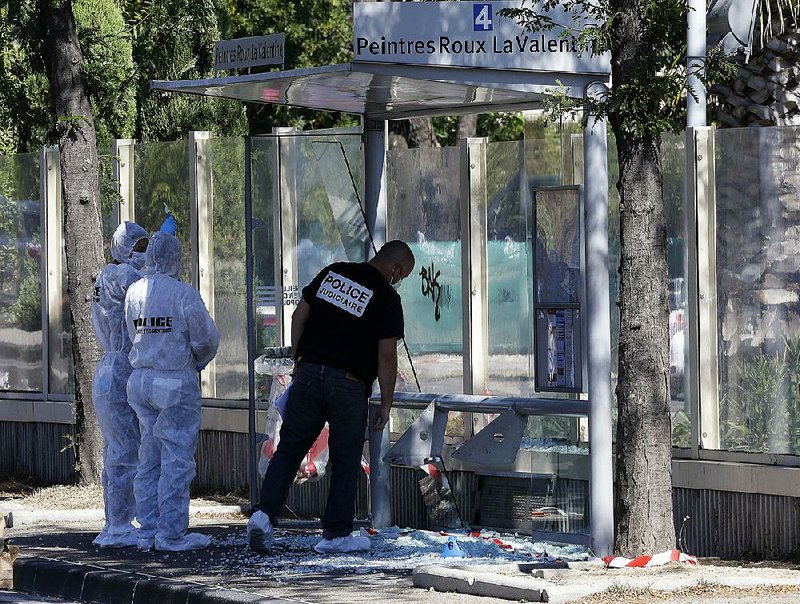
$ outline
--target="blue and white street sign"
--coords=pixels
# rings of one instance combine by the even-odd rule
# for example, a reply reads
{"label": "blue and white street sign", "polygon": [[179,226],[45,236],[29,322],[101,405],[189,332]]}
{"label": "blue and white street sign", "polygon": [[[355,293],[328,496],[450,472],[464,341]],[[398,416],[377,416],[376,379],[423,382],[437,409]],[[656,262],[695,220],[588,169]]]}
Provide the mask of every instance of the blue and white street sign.
{"label": "blue and white street sign", "polygon": [[[453,66],[606,75],[610,73],[610,58],[608,54],[594,55],[589,51],[580,52],[575,30],[589,23],[576,23],[571,13],[558,6],[546,12],[538,5],[515,0],[492,2],[443,1],[433,2],[355,2],[354,7],[354,61],[426,65]],[[547,14],[557,26],[549,31],[529,32],[514,19],[498,15],[502,9],[524,7]]]}
{"label": "blue and white street sign", "polygon": [[493,31],[493,5],[490,3],[477,3],[473,5],[473,15],[474,31]]}

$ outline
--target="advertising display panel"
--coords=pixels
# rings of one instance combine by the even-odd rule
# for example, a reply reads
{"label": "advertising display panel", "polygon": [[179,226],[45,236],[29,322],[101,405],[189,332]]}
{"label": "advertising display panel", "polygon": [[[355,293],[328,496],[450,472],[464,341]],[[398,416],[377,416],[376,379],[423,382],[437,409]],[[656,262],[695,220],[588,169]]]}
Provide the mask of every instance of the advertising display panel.
{"label": "advertising display panel", "polygon": [[582,305],[583,293],[581,229],[581,187],[559,187],[533,190],[534,242],[533,251],[534,277],[535,347],[536,351],[535,384],[537,391],[579,393],[583,387]]}

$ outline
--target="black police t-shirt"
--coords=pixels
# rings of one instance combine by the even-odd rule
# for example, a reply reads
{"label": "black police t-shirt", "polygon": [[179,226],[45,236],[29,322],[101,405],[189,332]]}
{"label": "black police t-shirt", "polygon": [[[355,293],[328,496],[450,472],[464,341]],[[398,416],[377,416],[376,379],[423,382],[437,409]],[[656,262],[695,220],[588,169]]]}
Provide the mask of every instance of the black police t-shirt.
{"label": "black police t-shirt", "polygon": [[372,383],[377,376],[378,364],[378,342],[382,339],[394,337],[400,339],[404,337],[403,312],[399,295],[389,284],[378,269],[367,263],[340,262],[332,264],[322,270],[302,292],[303,299],[312,307],[298,344],[297,355],[304,361],[324,364],[351,372],[367,383]]}

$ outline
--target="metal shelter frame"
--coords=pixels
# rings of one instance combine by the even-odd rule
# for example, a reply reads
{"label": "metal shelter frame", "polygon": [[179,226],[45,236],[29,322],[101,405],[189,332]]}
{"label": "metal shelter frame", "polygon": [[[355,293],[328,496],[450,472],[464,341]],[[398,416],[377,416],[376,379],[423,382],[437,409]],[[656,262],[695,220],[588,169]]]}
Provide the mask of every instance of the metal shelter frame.
{"label": "metal shelter frame", "polygon": [[[364,196],[367,225],[378,248],[386,241],[387,191],[385,161],[387,146],[387,120],[500,111],[517,111],[539,108],[550,90],[560,86],[573,99],[605,94],[610,81],[609,74],[505,70],[361,62],[353,62],[339,65],[196,80],[151,82],[151,89],[164,92],[183,93],[354,114],[362,117],[364,149]],[[586,342],[588,365],[588,403],[550,400],[546,406],[532,398],[521,401],[497,400],[491,404],[483,397],[451,396],[463,410],[502,406],[538,409],[543,413],[568,415],[588,413],[590,454],[590,546],[596,555],[609,555],[613,547],[613,500],[611,387],[611,355],[608,242],[608,181],[606,123],[590,115],[584,130],[584,171],[586,298]],[[252,368],[255,357],[253,277],[252,199],[247,185],[245,203],[249,386],[249,422],[251,447],[255,450],[255,386]],[[388,463],[384,465],[383,454],[388,451],[389,427],[382,434],[370,433],[370,453],[379,453],[370,480],[374,524],[379,527],[390,522]],[[258,481],[254,455],[250,456],[251,492]],[[250,182],[250,142],[248,138],[245,155],[245,178]]]}

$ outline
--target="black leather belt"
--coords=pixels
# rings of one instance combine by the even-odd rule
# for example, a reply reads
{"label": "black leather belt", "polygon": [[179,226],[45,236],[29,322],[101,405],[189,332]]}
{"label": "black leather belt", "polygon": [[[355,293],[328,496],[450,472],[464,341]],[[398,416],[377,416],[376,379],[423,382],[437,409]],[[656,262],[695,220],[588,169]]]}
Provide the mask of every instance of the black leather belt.
{"label": "black leather belt", "polygon": [[[336,371],[340,371],[344,373],[344,377],[350,380],[355,381],[366,386],[366,382],[353,372],[347,371],[330,366],[323,363],[319,363],[312,360],[313,361],[304,361],[308,364],[311,364],[323,366]],[[296,366],[299,366],[303,361],[303,357],[298,357],[296,361]]]}

